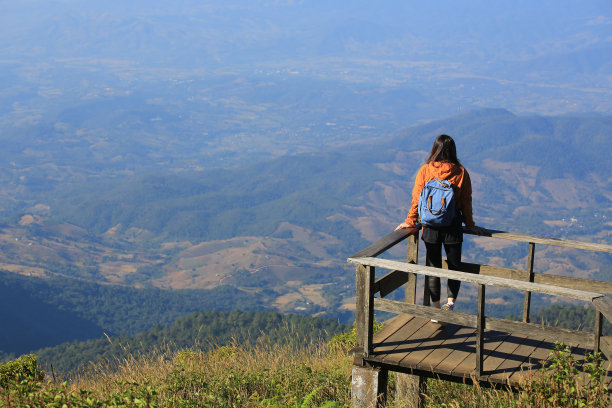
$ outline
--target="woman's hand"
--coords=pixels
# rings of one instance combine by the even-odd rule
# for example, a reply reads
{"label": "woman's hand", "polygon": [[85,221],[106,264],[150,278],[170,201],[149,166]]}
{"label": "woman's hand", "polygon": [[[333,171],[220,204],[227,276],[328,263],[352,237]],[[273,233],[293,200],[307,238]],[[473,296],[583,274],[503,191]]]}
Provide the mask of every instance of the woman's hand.
{"label": "woman's hand", "polygon": [[487,229],[474,225],[474,226],[470,228],[471,231],[480,236],[485,236],[483,235],[489,236],[491,235]]}
{"label": "woman's hand", "polygon": [[395,232],[396,231],[400,229],[414,228],[414,225],[411,225],[405,222],[403,222],[395,228]]}

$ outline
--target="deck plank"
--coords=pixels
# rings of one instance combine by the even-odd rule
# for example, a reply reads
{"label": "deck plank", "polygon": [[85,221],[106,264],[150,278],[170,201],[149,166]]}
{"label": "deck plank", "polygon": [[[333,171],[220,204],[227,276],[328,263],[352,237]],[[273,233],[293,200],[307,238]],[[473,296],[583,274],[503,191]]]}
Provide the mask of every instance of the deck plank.
{"label": "deck plank", "polygon": [[475,353],[476,329],[470,328],[465,328],[466,330],[461,330],[461,337],[457,339],[456,343],[454,343],[454,348],[452,352],[434,368],[435,372],[439,372],[443,374],[451,375],[458,365],[471,354]]}
{"label": "deck plank", "polygon": [[[425,323],[402,343],[398,344],[396,348],[391,352],[388,353],[384,358],[384,363],[399,365],[400,361],[414,352],[419,349],[422,343],[434,336],[437,336],[443,330],[439,324],[431,322],[426,319],[421,318],[418,320],[423,320]],[[402,366],[413,366],[410,364],[402,364]]]}
{"label": "deck plank", "polygon": [[474,331],[474,329],[463,326],[450,324],[446,326],[446,330],[452,329],[453,331],[452,335],[445,339],[438,347],[435,353],[430,354],[426,359],[419,362],[418,368],[435,372],[437,366],[449,356],[456,348],[460,344],[467,340]]}
{"label": "deck plank", "polygon": [[542,361],[547,360],[551,350],[553,349],[554,343],[547,341],[542,341],[527,357],[520,367],[520,369],[515,371],[507,380],[512,384],[517,384],[532,376],[536,375],[536,371],[542,367]]}
{"label": "deck plank", "polygon": [[[400,315],[387,322],[379,332],[374,335],[373,344],[373,353],[364,360],[374,364],[383,364],[388,367],[397,367],[399,371],[415,370],[422,372],[429,372],[432,377],[443,375],[453,377],[458,381],[474,377],[476,361],[475,357],[476,332],[474,328],[454,324],[442,325],[430,322],[429,319],[404,315]],[[521,334],[514,334],[487,329],[484,334],[485,354],[483,362],[483,374],[480,380],[498,384],[519,386],[521,382],[539,375],[538,369],[542,367],[542,361],[546,361],[554,347],[554,342],[539,338],[527,337]],[[575,344],[571,346],[572,354],[577,361],[582,362],[591,350],[589,345]],[[608,388],[612,387],[612,366],[611,364],[605,382]],[[584,374],[584,380],[589,378]]]}
{"label": "deck plank", "polygon": [[[453,370],[451,374],[463,378],[468,378],[475,373],[476,365],[476,335],[475,333],[473,343],[472,352]],[[492,348],[497,347],[509,334],[495,331],[486,331],[484,341],[484,352],[485,358]]]}
{"label": "deck plank", "polygon": [[373,343],[377,345],[373,349],[372,355],[377,357],[377,359],[381,359],[390,353],[394,353],[398,346],[406,343],[407,339],[416,332],[419,328],[428,323],[425,319],[416,318],[412,318],[405,324],[388,337],[385,340],[382,344],[375,335]]}
{"label": "deck plank", "polygon": [[515,372],[520,371],[523,364],[528,358],[538,347],[543,341],[542,339],[537,339],[525,338],[521,345],[515,349],[513,355],[509,357],[503,362],[492,372],[487,373],[490,380],[496,383],[504,384],[508,383],[508,380]]}
{"label": "deck plank", "polygon": [[512,351],[518,347],[522,339],[515,337],[508,333],[503,333],[503,334],[486,342],[485,338],[485,346],[483,362],[483,376],[495,369],[505,360],[508,354],[508,350]]}
{"label": "deck plank", "polygon": [[383,327],[374,335],[373,344],[374,349],[378,344],[384,343],[388,338],[415,317],[408,315],[399,315],[383,323]]}
{"label": "deck plank", "polygon": [[441,351],[440,346],[457,332],[461,326],[457,325],[449,325],[445,326],[441,326],[436,335],[424,341],[412,351],[406,355],[403,359],[399,361],[399,364],[404,366],[409,365],[421,369],[421,368],[430,369],[431,363],[426,362],[429,357],[435,358],[437,354]]}

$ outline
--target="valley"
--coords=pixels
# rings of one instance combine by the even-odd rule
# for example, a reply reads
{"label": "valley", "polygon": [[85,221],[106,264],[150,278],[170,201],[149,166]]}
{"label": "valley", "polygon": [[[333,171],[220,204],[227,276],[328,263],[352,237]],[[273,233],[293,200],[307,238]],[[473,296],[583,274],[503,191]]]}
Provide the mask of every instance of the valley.
{"label": "valley", "polygon": [[[495,110],[484,110],[416,127],[387,140],[374,149],[366,143],[346,150],[290,155],[239,168],[167,175],[134,176],[119,180],[60,185],[41,202],[32,202],[29,210],[3,225],[0,239],[2,270],[33,277],[77,279],[98,284],[174,290],[211,290],[226,286],[251,295],[264,296],[274,310],[350,319],[354,294],[354,271],[343,261],[353,253],[390,232],[406,215],[412,187],[412,177],[426,153],[417,147],[441,129],[463,129],[458,139],[479,139],[482,126],[497,127],[501,119],[507,128],[526,128],[509,140],[503,132],[488,140],[485,155],[471,143],[464,142],[464,162],[471,172],[474,188],[474,210],[478,224],[490,228],[562,238],[608,243],[612,234],[612,198],[608,192],[612,181],[601,176],[609,165],[605,160],[592,170],[577,161],[571,169],[560,171],[546,153],[530,160],[530,144],[522,145],[545,120],[554,133],[563,134],[567,123],[607,131],[610,119],[524,118]],[[538,250],[536,270],[608,281],[609,256],[554,248]],[[464,260],[522,269],[527,259],[525,245],[470,236],[465,243]],[[510,309],[519,307],[520,296],[501,294],[498,303]],[[601,154],[591,150],[573,154],[585,156]],[[389,255],[401,259],[401,248]],[[470,298],[474,291],[466,288],[465,295]],[[515,145],[511,155],[502,152]]]}

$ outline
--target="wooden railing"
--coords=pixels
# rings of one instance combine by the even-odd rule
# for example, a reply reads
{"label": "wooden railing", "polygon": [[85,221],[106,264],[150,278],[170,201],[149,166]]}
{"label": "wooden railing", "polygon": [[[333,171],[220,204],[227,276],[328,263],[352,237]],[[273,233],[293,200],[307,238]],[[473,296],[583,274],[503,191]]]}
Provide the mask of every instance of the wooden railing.
{"label": "wooden railing", "polygon": [[[612,294],[612,283],[534,272],[535,244],[551,245],[612,253],[612,246],[608,245],[541,237],[490,230],[488,237],[520,241],[529,243],[526,270],[521,270],[475,264],[464,264],[461,272],[418,265],[418,228],[395,231],[347,259],[357,265],[356,284],[357,289],[356,310],[356,323],[357,345],[364,358],[368,357],[372,350],[374,310],[434,319],[440,322],[459,324],[477,329],[476,360],[476,374],[478,378],[482,374],[484,330],[495,330],[575,344],[592,344],[594,351],[600,351],[612,362],[612,343],[608,337],[602,337],[602,324],[603,316],[612,323],[612,299],[605,295]],[[531,296],[533,292],[589,302],[595,307],[596,315],[594,332],[580,331],[529,323]],[[478,285],[477,315],[430,308],[427,281],[429,277],[449,278]],[[485,292],[488,285],[525,291],[525,298],[522,322],[485,316]],[[407,262],[382,259],[375,257],[408,238]],[[425,275],[423,306],[416,305],[416,289],[417,275]],[[405,301],[401,302],[383,298],[403,286],[405,289]],[[375,281],[375,268],[382,268],[391,271]]]}

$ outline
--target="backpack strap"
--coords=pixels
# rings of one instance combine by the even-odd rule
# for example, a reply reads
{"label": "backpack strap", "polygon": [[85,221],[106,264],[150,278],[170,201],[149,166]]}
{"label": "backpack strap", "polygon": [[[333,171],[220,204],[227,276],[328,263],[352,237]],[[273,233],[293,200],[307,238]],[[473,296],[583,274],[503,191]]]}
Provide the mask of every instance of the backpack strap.
{"label": "backpack strap", "polygon": [[427,201],[427,208],[430,214],[435,215],[439,215],[445,207],[446,205],[446,198],[444,197],[442,197],[441,202],[441,207],[437,212],[433,212],[432,209],[432,197],[430,196],[428,196]]}

